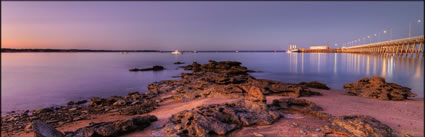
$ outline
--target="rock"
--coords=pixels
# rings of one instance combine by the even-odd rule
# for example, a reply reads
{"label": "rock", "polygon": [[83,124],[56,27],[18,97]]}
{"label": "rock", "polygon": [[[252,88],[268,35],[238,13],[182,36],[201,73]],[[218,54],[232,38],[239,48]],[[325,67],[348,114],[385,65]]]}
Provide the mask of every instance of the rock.
{"label": "rock", "polygon": [[417,96],[413,93],[412,93],[410,88],[401,86],[397,84],[393,83],[386,83],[384,78],[377,76],[375,76],[371,78],[364,78],[354,83],[348,83],[343,86],[346,91],[348,95],[358,96],[383,100],[404,100],[409,98],[407,97],[413,97]]}
{"label": "rock", "polygon": [[32,131],[32,124],[28,124],[27,127],[26,125],[24,131],[28,133]]}
{"label": "rock", "polygon": [[153,83],[148,85],[149,93],[158,94],[169,92],[172,92],[174,100],[183,102],[192,100],[198,98],[225,97],[233,98],[250,97],[258,97],[254,95],[250,96],[251,87],[255,87],[255,90],[259,91],[263,94],[267,95],[272,94],[278,94],[283,96],[300,97],[302,96],[319,95],[318,93],[314,92],[303,86],[295,84],[282,83],[277,81],[256,79],[248,74],[248,70],[246,67],[242,66],[240,62],[230,61],[222,61],[220,62],[209,60],[208,64],[203,64],[201,65],[195,62],[190,65],[185,66],[185,70],[192,70],[192,73],[181,73],[181,80],[167,80]]}
{"label": "rock", "polygon": [[372,117],[363,115],[355,115],[351,116],[343,116],[335,118],[330,125],[325,126],[324,131],[326,134],[330,134],[343,135],[349,137],[382,137],[392,137],[393,135],[393,130],[388,126],[384,124]]}
{"label": "rock", "polygon": [[90,105],[93,106],[100,106],[105,105],[106,101],[106,99],[101,98],[97,97],[94,97],[90,98]]}
{"label": "rock", "polygon": [[158,106],[157,102],[152,100],[145,100],[139,104],[132,105],[119,108],[119,110],[120,114],[125,115],[132,115],[148,113],[156,109]]}
{"label": "rock", "polygon": [[157,71],[164,70],[164,67],[162,66],[156,65],[151,68],[145,68],[141,69],[135,68],[128,70],[131,71]]}
{"label": "rock", "polygon": [[314,81],[310,82],[302,82],[297,84],[300,85],[310,88],[322,89],[329,90],[330,88],[325,84],[321,83],[317,81]]}
{"label": "rock", "polygon": [[174,64],[184,64],[184,62],[182,62],[176,61],[178,62],[174,62]]}
{"label": "rock", "polygon": [[42,109],[34,110],[33,113],[42,113],[51,112],[54,110],[51,108],[40,108]]}
{"label": "rock", "polygon": [[121,106],[126,104],[126,101],[124,99],[120,99],[118,100],[111,105],[117,106]]}
{"label": "rock", "polygon": [[40,121],[37,121],[32,123],[32,128],[34,131],[34,136],[37,137],[64,137],[64,134],[61,132],[52,127],[47,124]]}
{"label": "rock", "polygon": [[318,118],[324,119],[328,119],[332,117],[331,115],[326,113],[320,112],[318,112],[323,110],[323,109],[314,103],[310,101],[303,99],[287,98],[283,98],[281,99],[277,99],[273,100],[271,104],[268,104],[268,108],[273,111],[282,110],[285,112],[294,113],[300,113],[312,115]]}
{"label": "rock", "polygon": [[256,137],[266,137],[264,135],[256,132],[253,132],[253,136]]}
{"label": "rock", "polygon": [[89,102],[86,100],[82,100],[78,101],[75,101],[77,102],[71,101],[70,101],[66,104],[69,105],[79,105]]}
{"label": "rock", "polygon": [[216,104],[199,106],[191,110],[186,110],[178,113],[171,116],[168,121],[160,131],[164,136],[195,136],[202,137],[214,135],[223,136],[227,133],[236,129],[247,126],[258,125],[269,125],[281,117],[281,113],[267,110],[267,108],[261,106],[266,106],[264,103],[248,101],[249,100],[241,100],[241,101],[233,103]]}
{"label": "rock", "polygon": [[156,117],[152,115],[148,115],[146,116],[138,116],[131,118],[127,120],[118,120],[110,122],[90,123],[90,125],[82,128],[80,128],[73,132],[71,131],[66,132],[66,137],[82,137],[80,136],[89,137],[102,137],[115,136],[119,136],[132,131],[137,130],[142,130],[147,127],[153,122],[157,120],[157,117]]}
{"label": "rock", "polygon": [[74,108],[69,109],[69,111],[74,111],[78,109],[74,107]]}

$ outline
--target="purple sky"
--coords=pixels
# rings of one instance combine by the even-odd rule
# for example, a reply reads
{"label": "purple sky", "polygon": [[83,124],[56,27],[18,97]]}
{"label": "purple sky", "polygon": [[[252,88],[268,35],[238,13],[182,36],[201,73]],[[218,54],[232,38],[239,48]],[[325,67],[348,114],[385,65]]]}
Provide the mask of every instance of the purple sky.
{"label": "purple sky", "polygon": [[[283,50],[288,48],[291,43],[295,44],[299,47],[306,48],[312,45],[321,45],[329,43],[333,48],[336,42],[339,48],[345,42],[361,39],[361,43],[368,41],[362,39],[370,34],[373,42],[379,39],[372,34],[392,30],[393,39],[408,37],[409,22],[411,21],[412,35],[423,35],[424,2],[283,2],[148,2],[98,2],[2,2],[2,48],[75,48],[98,49],[118,49],[193,50]],[[389,33],[379,36],[380,40],[389,40]]]}

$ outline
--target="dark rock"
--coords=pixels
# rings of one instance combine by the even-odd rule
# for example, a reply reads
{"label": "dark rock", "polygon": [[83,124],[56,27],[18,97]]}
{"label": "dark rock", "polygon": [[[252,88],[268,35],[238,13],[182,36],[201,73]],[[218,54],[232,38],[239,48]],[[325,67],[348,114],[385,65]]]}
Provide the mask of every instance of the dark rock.
{"label": "dark rock", "polygon": [[69,105],[79,105],[89,102],[86,100],[81,100],[77,101],[73,102],[75,101],[70,101],[66,104]]}
{"label": "dark rock", "polygon": [[128,70],[131,71],[157,71],[164,70],[164,67],[162,66],[156,65],[151,68],[145,68],[141,69],[135,68]]}
{"label": "dark rock", "polygon": [[321,83],[317,81],[314,81],[310,82],[302,82],[297,85],[300,85],[310,88],[322,89],[329,90],[330,88],[325,84]]}
{"label": "dark rock", "polygon": [[35,121],[37,122],[33,122],[31,126],[34,131],[34,136],[37,137],[64,137],[64,134],[61,132],[52,127],[45,123],[40,121]]}
{"label": "dark rock", "polygon": [[122,135],[129,132],[137,130],[142,130],[147,127],[153,122],[157,120],[157,117],[156,117],[152,115],[148,115],[146,116],[137,116],[127,120],[119,120],[111,122],[90,123],[90,125],[82,128],[77,129],[75,132],[66,132],[66,137],[83,137],[81,136],[88,137],[102,137],[117,136]]}
{"label": "dark rock", "polygon": [[178,62],[174,62],[174,64],[184,64],[184,62],[182,62],[176,61]]}
{"label": "dark rock", "polygon": [[393,135],[393,130],[388,126],[384,124],[372,117],[363,115],[355,115],[351,116],[343,116],[335,118],[330,125],[326,126],[325,125],[324,132],[327,134],[333,134],[345,136],[350,137],[392,137]]}
{"label": "dark rock", "polygon": [[413,97],[417,96],[413,93],[412,93],[410,88],[401,86],[397,84],[393,83],[386,83],[384,78],[377,76],[375,76],[371,78],[364,78],[354,83],[348,83],[343,86],[346,91],[347,95],[359,96],[378,99],[383,100],[404,100],[409,98],[407,97]]}

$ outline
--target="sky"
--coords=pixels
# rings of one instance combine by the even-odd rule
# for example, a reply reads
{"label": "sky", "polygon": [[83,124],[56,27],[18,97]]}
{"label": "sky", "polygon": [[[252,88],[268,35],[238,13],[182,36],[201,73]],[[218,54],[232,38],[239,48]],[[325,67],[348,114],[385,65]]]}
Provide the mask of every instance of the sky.
{"label": "sky", "polygon": [[188,1],[172,2],[168,1],[154,2],[143,1],[135,2],[121,2],[95,1],[87,2],[75,1],[49,2],[35,1],[5,2],[1,1],[1,39],[2,48],[46,48],[69,49],[107,49],[140,50],[148,49],[157,50],[287,50],[290,44],[296,44],[298,48],[307,48],[313,45],[328,45],[332,47],[351,46],[343,44],[360,39],[356,44],[387,40],[404,38],[408,37],[410,23],[412,36],[423,35],[424,1],[398,2],[316,2],[270,1],[266,2],[242,1],[227,2],[219,1],[208,1],[193,2]]}

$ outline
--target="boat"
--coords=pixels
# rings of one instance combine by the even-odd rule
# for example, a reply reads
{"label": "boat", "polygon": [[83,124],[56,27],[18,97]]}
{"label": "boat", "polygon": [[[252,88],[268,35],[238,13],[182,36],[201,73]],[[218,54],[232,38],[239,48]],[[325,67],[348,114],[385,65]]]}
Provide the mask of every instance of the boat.
{"label": "boat", "polygon": [[178,55],[183,53],[178,50],[173,51],[172,54]]}
{"label": "boat", "polygon": [[290,48],[285,52],[288,53],[300,52],[300,50],[296,48],[296,45],[290,45]]}

